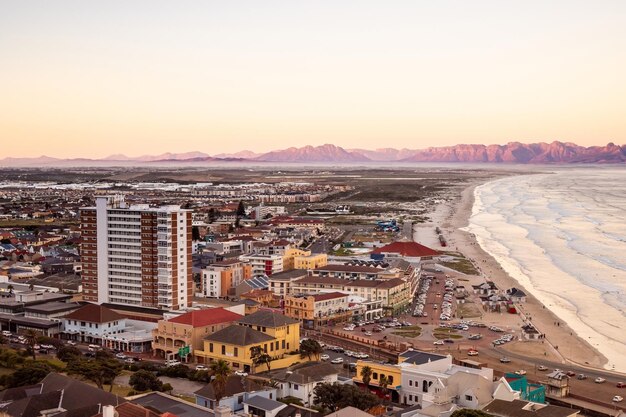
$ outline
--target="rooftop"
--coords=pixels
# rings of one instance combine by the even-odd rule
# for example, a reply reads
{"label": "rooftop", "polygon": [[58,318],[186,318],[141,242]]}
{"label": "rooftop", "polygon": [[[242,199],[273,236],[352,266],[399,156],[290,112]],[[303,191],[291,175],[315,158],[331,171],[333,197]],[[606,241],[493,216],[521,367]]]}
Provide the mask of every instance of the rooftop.
{"label": "rooftop", "polygon": [[216,342],[225,343],[240,346],[245,346],[274,340],[274,338],[260,331],[244,326],[232,325],[207,336],[205,340]]}
{"label": "rooftop", "polygon": [[240,324],[252,325],[265,327],[269,327],[273,328],[280,327],[292,324],[296,324],[300,322],[299,321],[274,312],[265,310],[261,310],[254,313],[250,315],[246,316],[239,320]]}
{"label": "rooftop", "polygon": [[106,307],[95,304],[87,304],[79,309],[63,317],[66,319],[79,320],[94,323],[105,323],[124,319],[124,317],[116,312]]}
{"label": "rooftop", "polygon": [[173,318],[167,321],[174,323],[190,325],[195,328],[198,327],[202,327],[214,324],[238,321],[243,316],[220,307],[221,308],[213,308],[197,310],[192,311]]}
{"label": "rooftop", "polygon": [[398,254],[405,257],[430,257],[439,255],[439,252],[416,242],[408,241],[398,241],[375,249],[372,253],[377,254],[391,253]]}

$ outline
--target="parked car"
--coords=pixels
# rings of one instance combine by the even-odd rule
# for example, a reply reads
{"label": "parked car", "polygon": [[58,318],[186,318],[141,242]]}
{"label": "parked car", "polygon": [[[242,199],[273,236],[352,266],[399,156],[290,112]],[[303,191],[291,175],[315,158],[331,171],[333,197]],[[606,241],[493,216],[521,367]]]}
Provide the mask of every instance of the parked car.
{"label": "parked car", "polygon": [[618,382],[616,385],[617,388],[625,388],[626,386],[626,384],[622,382]]}
{"label": "parked car", "polygon": [[320,357],[320,358],[322,361],[326,361],[330,359],[329,355],[327,354],[322,354]]}
{"label": "parked car", "polygon": [[581,373],[582,374],[578,374],[577,377],[578,380],[583,380],[587,379],[587,376],[586,375]]}
{"label": "parked car", "polygon": [[438,340],[433,343],[435,345],[444,345],[444,344],[443,340]]}
{"label": "parked car", "polygon": [[208,367],[204,365],[200,364],[195,367],[196,372],[197,371],[204,371],[208,370]]}
{"label": "parked car", "polygon": [[617,395],[613,397],[612,401],[615,402],[619,402],[623,401],[623,397],[618,395]]}
{"label": "parked car", "polygon": [[331,361],[332,364],[340,364],[344,362],[343,358],[339,358],[341,357],[337,358],[336,358]]}
{"label": "parked car", "polygon": [[572,371],[568,371],[567,370],[566,375],[571,377],[576,376],[576,373]]}
{"label": "parked car", "polygon": [[506,357],[502,357],[501,359],[500,357],[500,362],[503,363],[510,363],[511,361],[510,359]]}
{"label": "parked car", "polygon": [[236,370],[234,373],[235,375],[240,376],[247,377],[248,375],[249,374],[245,372],[240,370]]}
{"label": "parked car", "polygon": [[474,350],[470,350],[467,352],[468,356],[478,356],[478,351]]}
{"label": "parked car", "polygon": [[176,360],[170,360],[166,361],[166,367],[171,367],[176,366],[181,364],[181,362]]}
{"label": "parked car", "polygon": [[526,375],[527,372],[526,371],[522,369],[522,370],[515,371],[515,374],[520,375]]}
{"label": "parked car", "polygon": [[540,365],[536,368],[540,371],[547,371],[548,369],[547,367],[543,365]]}
{"label": "parked car", "polygon": [[66,342],[68,343],[67,344],[71,346],[76,346],[76,342],[70,340]]}
{"label": "parked car", "polygon": [[597,377],[594,381],[596,383],[602,383],[606,382],[606,379],[605,379],[601,377]]}
{"label": "parked car", "polygon": [[126,359],[127,357],[126,355],[122,353],[119,353],[115,355],[116,358],[121,359]]}

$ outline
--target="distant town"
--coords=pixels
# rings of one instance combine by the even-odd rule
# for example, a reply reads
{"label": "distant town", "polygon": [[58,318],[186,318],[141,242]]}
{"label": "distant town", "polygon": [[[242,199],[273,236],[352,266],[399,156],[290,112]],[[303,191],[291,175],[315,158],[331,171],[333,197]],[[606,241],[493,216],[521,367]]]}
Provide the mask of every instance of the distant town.
{"label": "distant town", "polygon": [[422,169],[376,171],[311,169],[306,179],[296,172],[225,170],[221,171],[71,170],[23,170],[6,171],[0,186],[0,408],[7,416],[94,416],[338,417],[449,417],[476,416],[525,417],[616,416],[623,412],[622,399],[626,377],[592,362],[579,363],[569,359],[566,345],[559,346],[561,332],[569,332],[558,320],[544,320],[534,311],[543,309],[523,288],[492,279],[493,271],[463,243],[456,220],[472,186],[507,172]]}

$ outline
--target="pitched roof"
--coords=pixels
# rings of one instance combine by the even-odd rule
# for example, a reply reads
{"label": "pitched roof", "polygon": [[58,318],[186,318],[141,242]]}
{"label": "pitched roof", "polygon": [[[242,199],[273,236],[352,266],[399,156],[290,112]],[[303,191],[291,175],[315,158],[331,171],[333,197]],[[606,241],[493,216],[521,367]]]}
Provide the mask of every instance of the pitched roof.
{"label": "pitched roof", "polygon": [[265,310],[261,310],[254,313],[250,315],[246,316],[239,320],[239,323],[243,324],[274,328],[299,323],[299,321],[274,312]]}
{"label": "pitched roof", "polygon": [[[224,393],[224,397],[229,397],[244,392],[251,392],[264,389],[264,387],[253,380],[235,375],[230,375],[226,382]],[[194,394],[208,399],[215,400],[216,398],[213,383],[208,383],[203,387],[196,391]]]}
{"label": "pitched roof", "polygon": [[443,355],[435,354],[426,352],[414,350],[407,350],[399,355],[399,356],[407,359],[402,363],[410,363],[418,365],[444,359],[447,357]]}
{"label": "pitched roof", "polygon": [[264,333],[245,326],[231,325],[206,337],[205,340],[216,342],[226,343],[239,346],[247,346],[274,340],[274,338]]}
{"label": "pitched roof", "polygon": [[332,292],[330,293],[325,293],[317,294],[313,295],[315,302],[323,301],[333,299],[339,298],[348,297],[348,295],[340,292]]}
{"label": "pitched roof", "polygon": [[552,405],[534,404],[526,401],[518,400],[508,401],[496,399],[487,404],[483,409],[483,411],[496,416],[509,417],[567,417],[579,413],[580,410]]}
{"label": "pitched roof", "polygon": [[366,412],[361,410],[354,407],[349,406],[336,411],[327,415],[326,417],[371,417],[371,415]]}
{"label": "pitched roof", "polygon": [[239,314],[233,312],[220,307],[218,308],[214,308],[191,311],[182,315],[176,317],[167,321],[174,323],[190,325],[195,328],[207,326],[209,325],[236,321],[243,317]]}
{"label": "pitched roof", "polygon": [[372,253],[377,254],[392,253],[396,253],[406,257],[427,257],[439,255],[439,252],[418,243],[409,241],[398,241],[375,249]]}
{"label": "pitched roof", "polygon": [[124,319],[124,317],[116,312],[106,307],[95,304],[87,304],[79,309],[63,317],[66,319],[79,320],[95,323],[105,323]]}
{"label": "pitched roof", "polygon": [[263,410],[268,411],[280,409],[285,408],[287,404],[257,395],[249,397],[247,400],[244,400],[244,403]]}
{"label": "pitched roof", "polygon": [[305,363],[281,369],[270,371],[265,374],[269,375],[273,380],[302,384],[309,382],[318,382],[323,380],[326,376],[339,374],[338,373],[337,369],[329,363],[325,362],[305,362]]}
{"label": "pitched roof", "polygon": [[206,417],[212,414],[209,409],[166,394],[161,392],[149,392],[151,393],[142,394],[128,398],[132,403],[142,405],[143,407],[151,409],[164,414],[170,413],[178,417]]}

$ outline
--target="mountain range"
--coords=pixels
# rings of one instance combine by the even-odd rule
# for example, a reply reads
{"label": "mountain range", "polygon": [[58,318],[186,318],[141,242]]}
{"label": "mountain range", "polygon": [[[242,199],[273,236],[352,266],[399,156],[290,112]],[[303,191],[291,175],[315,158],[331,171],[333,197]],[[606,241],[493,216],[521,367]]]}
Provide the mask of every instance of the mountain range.
{"label": "mountain range", "polygon": [[257,153],[247,150],[235,153],[221,153],[213,156],[202,152],[169,153],[131,157],[121,154],[111,155],[105,158],[95,159],[82,158],[64,159],[45,156],[34,158],[5,158],[0,161],[0,167],[37,166],[101,166],[124,165],[169,164],[181,165],[195,163],[318,163],[404,163],[437,162],[541,164],[599,163],[626,163],[626,145],[617,145],[610,143],[605,146],[597,146],[585,147],[570,143],[555,141],[551,143],[539,143],[525,144],[518,142],[511,142],[504,145],[460,145],[411,150],[407,149],[384,148],[372,150],[360,149],[347,149],[331,144],[312,146],[295,147],[263,153]]}

